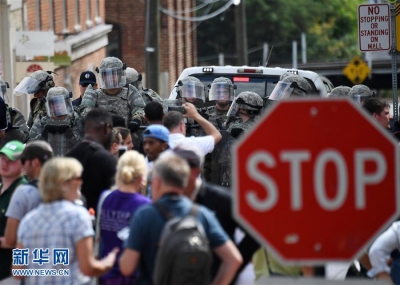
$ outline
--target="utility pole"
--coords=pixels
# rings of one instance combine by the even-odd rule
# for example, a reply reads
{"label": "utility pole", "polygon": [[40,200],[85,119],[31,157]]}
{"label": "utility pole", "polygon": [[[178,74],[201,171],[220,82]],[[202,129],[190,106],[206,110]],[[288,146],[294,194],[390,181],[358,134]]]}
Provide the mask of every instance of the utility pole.
{"label": "utility pole", "polygon": [[248,65],[247,49],[247,39],[246,16],[246,11],[245,0],[241,0],[239,5],[237,5],[234,9],[235,24],[236,42],[237,64],[238,65]]}
{"label": "utility pole", "polygon": [[145,44],[146,66],[146,88],[150,88],[159,93],[159,72],[160,68],[159,59],[159,45],[160,23],[159,4],[160,0],[147,0],[146,5],[146,29]]}

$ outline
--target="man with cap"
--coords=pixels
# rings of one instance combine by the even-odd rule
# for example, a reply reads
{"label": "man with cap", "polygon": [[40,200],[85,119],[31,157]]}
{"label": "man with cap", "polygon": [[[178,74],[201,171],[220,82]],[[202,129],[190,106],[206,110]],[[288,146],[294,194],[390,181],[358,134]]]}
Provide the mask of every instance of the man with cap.
{"label": "man with cap", "polygon": [[20,159],[25,175],[30,181],[29,183],[19,186],[14,193],[11,199],[6,213],[7,221],[7,225],[5,231],[5,238],[7,245],[16,246],[17,230],[21,219],[31,210],[37,207],[41,203],[41,198],[38,186],[38,179],[42,168],[45,162],[53,156],[53,150],[48,142],[37,140],[39,141],[33,141],[28,143],[22,153],[13,157]]}
{"label": "man with cap", "polygon": [[19,159],[14,156],[21,154],[24,149],[24,144],[18,141],[9,141],[4,147],[0,149],[0,175],[2,179],[0,186],[0,284],[6,284],[8,285],[19,284],[19,281],[15,280],[11,276],[12,252],[12,245],[7,244],[5,240],[4,235],[7,219],[5,214],[9,204],[12,194],[18,186],[27,182],[27,181],[23,176],[23,167]]}
{"label": "man with cap", "polygon": [[[232,196],[230,191],[226,188],[213,184],[205,182],[200,176],[202,165],[204,161],[204,157],[200,149],[194,144],[183,143],[176,146],[172,151],[187,161],[190,167],[190,171],[189,180],[187,186],[184,190],[184,195],[196,203],[204,206],[211,210],[214,213],[221,225],[232,241],[234,241],[235,230],[239,228],[239,226],[233,218],[232,213]],[[237,272],[235,278],[237,277],[250,261],[254,252],[259,248],[259,244],[248,234],[245,233],[243,239],[236,245],[243,259],[243,263]],[[217,273],[222,260],[214,256],[214,260],[212,268],[212,274],[213,278]]]}
{"label": "man with cap", "polygon": [[146,160],[148,168],[148,171],[151,171],[154,162],[162,152],[168,148],[169,138],[169,133],[168,129],[164,126],[159,124],[155,124],[147,127],[143,134],[143,145],[144,151],[146,155]]}
{"label": "man with cap", "polygon": [[80,96],[80,97],[72,101],[72,105],[75,107],[79,107],[82,101],[82,98],[89,84],[90,84],[95,91],[97,88],[97,84],[96,77],[94,73],[90,71],[85,71],[81,73],[79,82]]}

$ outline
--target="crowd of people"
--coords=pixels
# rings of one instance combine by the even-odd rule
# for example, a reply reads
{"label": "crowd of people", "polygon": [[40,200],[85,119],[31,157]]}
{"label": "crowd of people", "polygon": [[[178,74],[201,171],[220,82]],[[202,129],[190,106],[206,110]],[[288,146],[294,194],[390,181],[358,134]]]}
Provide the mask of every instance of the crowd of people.
{"label": "crowd of people", "polygon": [[[63,87],[55,86],[52,73],[44,71],[36,71],[22,81],[12,92],[12,96],[33,94],[27,122],[18,110],[0,102],[0,166],[0,285],[23,284],[234,284],[242,270],[252,261],[257,282],[262,285],[266,276],[321,276],[325,273],[322,267],[284,265],[239,226],[232,216],[231,175],[231,147],[233,142],[247,132],[258,120],[263,112],[277,101],[288,97],[313,95],[317,91],[307,79],[291,73],[284,73],[268,99],[250,90],[235,95],[235,85],[226,77],[217,77],[209,87],[207,99],[216,103],[204,108],[206,87],[198,78],[190,76],[177,83],[178,98],[173,100],[164,100],[152,89],[143,88],[140,74],[133,68],[127,68],[118,58],[108,57],[101,62],[96,75],[90,71],[81,72],[79,83],[81,95],[73,101],[71,93]],[[396,223],[379,237],[360,261],[370,277],[386,279],[399,285],[400,257],[398,242],[400,238],[400,224]],[[358,102],[381,126],[400,138],[396,123],[390,127],[389,104],[378,98],[363,84],[351,87],[336,87],[328,96],[347,96]],[[12,276],[15,269],[39,269],[69,269],[69,275],[25,276]],[[8,84],[0,79],[0,98],[6,97]],[[168,242],[172,236],[183,245]],[[67,249],[68,262],[60,249]],[[243,234],[239,240],[236,235],[238,231]],[[387,262],[391,253],[392,263]],[[30,254],[23,258],[28,249]]]}

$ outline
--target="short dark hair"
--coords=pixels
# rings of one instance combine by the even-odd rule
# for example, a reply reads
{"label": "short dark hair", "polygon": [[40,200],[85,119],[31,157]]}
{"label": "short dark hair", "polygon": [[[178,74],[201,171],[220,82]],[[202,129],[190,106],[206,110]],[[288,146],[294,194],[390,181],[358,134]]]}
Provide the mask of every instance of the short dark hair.
{"label": "short dark hair", "polygon": [[163,111],[163,107],[161,103],[154,101],[147,103],[145,107],[144,108],[144,112],[147,118],[150,122],[153,121],[160,121],[162,120],[164,115]]}
{"label": "short dark hair", "polygon": [[363,103],[363,108],[368,111],[371,115],[375,113],[378,114],[380,114],[384,109],[385,108],[390,108],[390,104],[385,101],[381,99],[377,98],[367,98]]}
{"label": "short dark hair", "polygon": [[85,120],[85,127],[90,124],[92,125],[109,124],[112,126],[113,120],[112,122],[112,118],[110,114],[107,110],[99,108],[93,108],[93,109],[89,111],[89,112],[86,116],[84,122]]}
{"label": "short dark hair", "polygon": [[164,117],[163,123],[166,128],[170,131],[178,127],[183,120],[184,119],[183,114],[177,111],[169,111]]}
{"label": "short dark hair", "polygon": [[116,127],[115,127],[119,132],[121,135],[124,141],[127,138],[130,133],[130,130],[124,127],[120,127],[118,126]]}

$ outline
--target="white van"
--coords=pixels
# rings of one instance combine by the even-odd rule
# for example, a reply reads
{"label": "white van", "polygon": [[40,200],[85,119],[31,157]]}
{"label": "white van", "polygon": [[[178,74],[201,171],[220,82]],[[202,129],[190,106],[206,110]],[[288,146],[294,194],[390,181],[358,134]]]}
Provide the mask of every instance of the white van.
{"label": "white van", "polygon": [[[192,67],[184,69],[177,81],[168,99],[176,99],[177,94],[175,87],[179,81],[189,76],[194,76],[203,82],[206,87],[216,78],[221,76],[229,78],[237,87],[236,94],[238,94],[244,91],[251,91],[255,92],[264,98],[269,96],[273,90],[281,75],[286,72],[291,72],[299,75],[305,78],[314,85],[315,89],[319,91],[321,96],[326,97],[329,92],[334,88],[331,82],[325,77],[321,76],[314,72],[294,69],[264,67],[234,66],[206,66],[202,67]],[[208,92],[206,92],[206,102],[208,102]]]}

